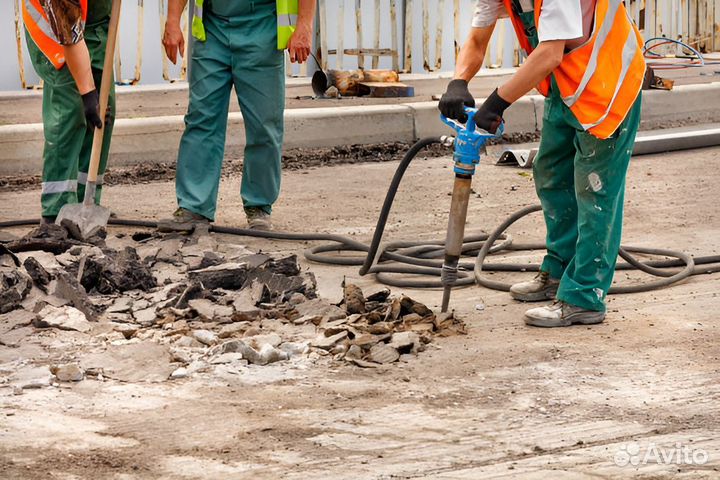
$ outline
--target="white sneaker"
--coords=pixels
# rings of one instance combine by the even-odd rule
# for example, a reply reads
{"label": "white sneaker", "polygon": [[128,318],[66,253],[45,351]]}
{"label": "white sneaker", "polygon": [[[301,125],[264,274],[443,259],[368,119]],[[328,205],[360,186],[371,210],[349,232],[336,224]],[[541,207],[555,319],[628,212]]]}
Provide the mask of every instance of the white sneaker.
{"label": "white sneaker", "polygon": [[565,327],[574,324],[590,325],[602,323],[606,316],[605,312],[589,310],[560,301],[556,301],[551,305],[528,310],[525,314],[525,324],[538,327]]}
{"label": "white sneaker", "polygon": [[559,279],[550,278],[549,273],[541,271],[530,281],[523,282],[512,285],[510,289],[510,294],[514,299],[522,301],[542,301],[554,298],[559,285]]}

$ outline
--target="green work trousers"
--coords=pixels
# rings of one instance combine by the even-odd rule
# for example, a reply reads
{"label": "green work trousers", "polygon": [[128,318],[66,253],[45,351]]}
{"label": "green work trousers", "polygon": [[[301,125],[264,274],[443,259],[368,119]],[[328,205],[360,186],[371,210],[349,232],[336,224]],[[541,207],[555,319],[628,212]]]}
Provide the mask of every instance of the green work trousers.
{"label": "green work trousers", "polygon": [[621,240],[625,179],[640,119],[641,101],[639,97],[618,130],[609,139],[601,140],[584,131],[568,107],[563,102],[554,81],[551,93],[545,102],[541,142],[533,167],[536,190],[542,205],[547,231],[546,241],[547,251],[541,269],[560,281],[556,299],[590,310],[604,311],[606,296],[612,282]]}
{"label": "green work trousers", "polygon": [[207,38],[205,42],[195,41],[192,52],[190,71],[189,104],[185,120],[186,127],[180,145],[177,164],[176,185],[177,200],[180,207],[214,220],[225,144],[230,94],[234,85],[244,120],[246,139],[242,177],[241,196],[245,207],[259,207],[269,213],[279,194],[281,175],[281,153],[283,138],[283,120],[285,87],[284,54],[276,48],[276,23],[275,2],[237,0],[244,8],[243,13],[229,17],[221,17],[206,11],[203,19]]}
{"label": "green work trousers", "polygon": [[[35,44],[26,31],[26,36],[30,57],[35,70],[44,82],[42,108],[43,112],[44,142],[41,204],[43,216],[55,217],[64,204],[82,201],[84,194],[90,160],[94,130],[86,124],[83,103],[75,82],[66,66],[57,70]],[[105,48],[108,34],[108,18],[98,23],[86,26],[84,37],[90,53],[95,84],[99,92],[104,61]],[[98,186],[95,200],[99,203],[102,191],[102,181],[107,162],[114,121],[115,103],[114,85],[110,92],[108,121],[104,128],[104,139],[98,175]]]}

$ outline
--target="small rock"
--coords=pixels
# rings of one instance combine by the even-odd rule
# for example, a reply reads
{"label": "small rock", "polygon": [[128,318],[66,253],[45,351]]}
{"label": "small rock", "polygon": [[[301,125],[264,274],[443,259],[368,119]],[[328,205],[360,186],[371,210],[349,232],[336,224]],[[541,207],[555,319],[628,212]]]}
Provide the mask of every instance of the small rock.
{"label": "small rock", "polygon": [[59,308],[47,305],[39,312],[38,317],[34,322],[35,326],[41,328],[46,328],[50,327],[65,330],[72,330],[85,333],[91,330],[91,324],[87,320],[85,315],[79,310],[73,307],[67,306]]}
{"label": "small rock", "polygon": [[333,335],[327,338],[325,335],[321,335],[311,342],[311,346],[327,350],[331,349],[334,345],[348,337],[348,332],[345,330]]}
{"label": "small rock", "polygon": [[207,299],[195,299],[188,302],[191,309],[195,311],[202,319],[210,321],[214,320],[216,318],[232,316],[234,312],[233,308],[229,306],[219,305]]}
{"label": "small rock", "polygon": [[382,364],[393,363],[399,359],[400,355],[396,349],[389,346],[385,344],[375,344],[371,349],[368,356],[368,360],[374,362]]}
{"label": "small rock", "polygon": [[288,303],[292,305],[297,305],[306,301],[307,301],[307,297],[304,294],[297,292],[293,293],[292,293],[288,299]]}
{"label": "small rock", "polygon": [[267,344],[271,345],[273,347],[277,347],[282,343],[282,339],[278,334],[274,333],[262,335],[258,335],[251,337],[247,338],[247,343],[251,346],[257,350],[259,350]]}
{"label": "small rock", "polygon": [[188,351],[177,348],[170,350],[171,357],[171,361],[174,362],[182,363],[187,365],[193,361],[193,359],[191,355]]}
{"label": "small rock", "polygon": [[129,297],[119,297],[106,311],[106,313],[125,313],[130,311],[133,306],[133,299]]}
{"label": "small rock", "polygon": [[179,379],[186,378],[188,375],[188,369],[184,367],[179,367],[171,373],[170,378],[171,379]]}
{"label": "small rock", "polygon": [[287,353],[290,357],[305,354],[309,352],[309,342],[304,342],[300,343],[294,342],[285,342],[280,344],[278,348],[283,351]]}
{"label": "small rock", "polygon": [[388,345],[402,353],[416,353],[421,345],[420,336],[414,332],[407,331],[405,332],[401,332],[393,333]]}
{"label": "small rock", "polygon": [[213,332],[208,330],[199,330],[193,330],[193,337],[202,344],[210,346],[216,344],[218,341],[218,336]]}
{"label": "small rock", "polygon": [[122,323],[118,323],[113,326],[115,331],[119,332],[123,335],[125,339],[129,339],[133,337],[137,332],[139,328],[137,324]]}
{"label": "small rock", "polygon": [[261,365],[265,365],[279,361],[285,360],[289,359],[289,354],[286,352],[278,349],[269,344],[264,344],[261,349],[259,353],[259,360],[257,363]]}
{"label": "small rock", "polygon": [[218,335],[219,338],[227,338],[243,332],[248,329],[249,323],[247,322],[237,322],[225,325],[221,329]]}
{"label": "small rock", "polygon": [[133,315],[137,323],[143,326],[150,326],[154,324],[156,320],[156,311],[155,307],[152,307],[133,312]]}
{"label": "small rock", "polygon": [[319,325],[324,317],[315,315],[305,315],[293,320],[293,325],[310,325],[308,324]]}
{"label": "small rock", "polygon": [[357,345],[351,345],[345,354],[345,358],[348,359],[361,359],[363,355],[363,351],[361,347]]}
{"label": "small rock", "polygon": [[341,319],[347,316],[346,312],[342,309],[322,299],[312,299],[297,305],[296,308],[297,312],[302,316],[309,315],[326,317],[329,321]]}
{"label": "small rock", "polygon": [[50,369],[51,373],[56,377],[58,381],[65,382],[78,382],[84,379],[84,371],[78,364],[74,363],[55,366],[51,366]]}
{"label": "small rock", "polygon": [[233,363],[239,360],[243,359],[242,353],[238,352],[227,352],[229,353],[224,353],[216,356],[209,360],[211,364],[222,364]]}

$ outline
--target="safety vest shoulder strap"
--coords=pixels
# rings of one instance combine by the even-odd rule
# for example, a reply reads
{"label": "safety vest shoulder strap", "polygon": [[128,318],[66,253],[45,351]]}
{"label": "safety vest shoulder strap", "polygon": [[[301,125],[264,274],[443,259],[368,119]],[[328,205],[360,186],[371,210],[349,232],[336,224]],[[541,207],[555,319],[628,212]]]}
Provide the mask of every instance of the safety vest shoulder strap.
{"label": "safety vest shoulder strap", "polygon": [[[22,9],[23,21],[28,32],[32,40],[53,65],[57,69],[61,69],[65,63],[65,59],[63,47],[59,43],[50,23],[46,12],[39,0],[22,0]],[[87,0],[80,0],[83,22],[87,19]]]}
{"label": "safety vest shoulder strap", "polygon": [[[298,0],[276,0],[277,22],[277,48],[280,50],[286,49],[290,38],[294,32],[297,23],[298,9]],[[194,6],[192,28],[192,34],[195,39],[202,41],[206,41],[206,34],[203,22],[203,0],[194,0]]]}
{"label": "safety vest shoulder strap", "polygon": [[[506,9],[516,34],[519,44],[528,56],[534,49],[529,37],[527,25],[523,21],[519,14],[520,4],[519,0],[503,0]],[[551,82],[549,76],[540,82],[536,87],[541,94],[545,96],[549,94]],[[534,29],[538,24],[542,4],[542,0],[534,0]]]}

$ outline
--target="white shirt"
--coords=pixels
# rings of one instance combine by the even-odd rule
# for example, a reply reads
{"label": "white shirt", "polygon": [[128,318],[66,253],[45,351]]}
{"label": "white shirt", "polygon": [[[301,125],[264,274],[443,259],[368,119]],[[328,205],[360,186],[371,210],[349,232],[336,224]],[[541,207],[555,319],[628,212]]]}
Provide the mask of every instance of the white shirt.
{"label": "white shirt", "polygon": [[[539,41],[567,40],[566,49],[575,48],[589,39],[593,25],[594,12],[596,0],[543,0],[539,21],[538,30]],[[475,0],[475,6],[472,26],[477,28],[488,27],[494,24],[498,18],[509,16],[505,10],[503,0]],[[533,9],[534,2],[530,0],[519,0],[523,11],[529,11]]]}

